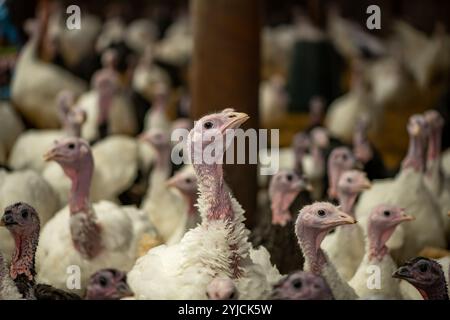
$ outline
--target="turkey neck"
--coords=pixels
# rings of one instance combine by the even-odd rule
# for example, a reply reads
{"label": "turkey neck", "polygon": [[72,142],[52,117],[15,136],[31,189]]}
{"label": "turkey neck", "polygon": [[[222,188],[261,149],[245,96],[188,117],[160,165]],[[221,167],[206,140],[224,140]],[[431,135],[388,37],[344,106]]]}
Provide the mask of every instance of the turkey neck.
{"label": "turkey neck", "polygon": [[444,275],[442,272],[441,280],[440,282],[432,286],[431,286],[424,289],[422,288],[417,288],[420,293],[424,299],[425,300],[449,300],[447,285],[446,284]]}
{"label": "turkey neck", "polygon": [[328,166],[329,182],[329,196],[332,200],[333,199],[337,197],[337,187],[339,179],[344,170],[340,168],[331,162]]}
{"label": "turkey neck", "polygon": [[408,151],[406,156],[402,163],[402,170],[408,169],[412,169],[418,172],[422,172],[424,169],[424,139],[419,135],[411,135],[410,137]]}
{"label": "turkey neck", "polygon": [[355,218],[354,211],[354,205],[358,196],[358,193],[350,192],[345,192],[338,189],[338,198],[342,211],[350,215],[354,218]]}
{"label": "turkey neck", "polygon": [[171,167],[171,163],[170,159],[171,153],[170,144],[169,146],[165,146],[160,149],[157,153],[157,157],[155,163],[155,169],[160,170],[158,171],[163,172],[167,173],[167,177],[171,176],[170,175]]}
{"label": "turkey neck", "polygon": [[304,271],[309,271],[317,275],[320,275],[323,268],[327,263],[325,255],[323,251],[320,247],[320,245],[327,233],[326,231],[321,231],[310,228],[305,227],[302,225],[298,228],[297,235],[300,247],[303,253],[305,259],[304,266]]}
{"label": "turkey neck", "polygon": [[96,216],[91,206],[89,196],[94,164],[91,152],[89,152],[84,160],[80,161],[80,165],[77,171],[72,171],[66,172],[72,180],[72,184],[69,202],[70,216],[70,227],[72,239],[75,248],[85,259],[91,259],[99,254],[101,247],[101,230],[96,220]]}
{"label": "turkey neck", "polygon": [[35,285],[35,277],[36,273],[35,268],[35,254],[39,239],[39,226],[38,226],[28,233],[13,233],[13,237],[15,242],[15,249],[10,268],[10,275],[16,285],[17,288],[24,298],[29,299],[33,299],[34,295],[33,292],[33,288]]}
{"label": "turkey neck", "polygon": [[229,221],[234,218],[234,214],[228,189],[223,177],[223,169],[221,164],[193,164],[199,181],[199,191],[203,199],[206,206],[204,209],[206,213],[206,220],[209,221],[220,220]]}
{"label": "turkey neck", "polygon": [[381,230],[369,222],[367,234],[368,234],[368,249],[367,251],[369,255],[369,260],[376,259],[380,262],[388,252],[388,247],[387,249],[386,243],[389,239],[392,234],[395,230],[395,226],[385,230]]}
{"label": "turkey neck", "polygon": [[440,156],[441,150],[442,131],[442,127],[440,126],[432,129],[429,136],[428,141],[427,160],[428,162],[432,162],[438,160]]}

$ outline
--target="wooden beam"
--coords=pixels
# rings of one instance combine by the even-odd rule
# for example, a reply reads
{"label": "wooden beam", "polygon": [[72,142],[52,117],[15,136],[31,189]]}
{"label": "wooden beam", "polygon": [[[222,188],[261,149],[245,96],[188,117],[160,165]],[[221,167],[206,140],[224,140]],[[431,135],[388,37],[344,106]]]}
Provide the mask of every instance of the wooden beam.
{"label": "wooden beam", "polygon": [[[193,118],[197,119],[203,115],[229,107],[250,114],[250,119],[244,128],[258,128],[258,102],[260,59],[261,0],[192,0],[191,5],[194,33],[194,46],[191,83],[192,93]],[[255,221],[257,185],[257,170],[256,165],[226,165],[225,170],[227,182],[238,200],[246,211],[247,225],[251,227]]]}

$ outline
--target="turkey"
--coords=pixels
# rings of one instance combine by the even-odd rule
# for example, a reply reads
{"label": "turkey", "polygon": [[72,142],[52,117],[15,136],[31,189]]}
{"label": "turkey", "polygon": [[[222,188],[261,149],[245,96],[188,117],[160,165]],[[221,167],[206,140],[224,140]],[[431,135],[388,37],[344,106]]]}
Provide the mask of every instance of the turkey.
{"label": "turkey", "polygon": [[206,290],[206,294],[209,300],[239,300],[239,293],[232,279],[225,277],[217,277],[212,279],[212,280],[208,285]]}
{"label": "turkey", "polygon": [[274,287],[271,299],[278,300],[334,300],[331,290],[324,278],[309,272],[297,271],[288,275],[279,281]]}
{"label": "turkey", "polygon": [[[49,184],[37,173],[31,170],[25,170],[10,172],[0,169],[0,210],[2,210],[14,202],[20,201],[25,202],[34,207],[38,212],[41,223],[43,225],[49,221],[61,206],[57,195]],[[0,229],[0,251],[8,256],[4,259],[9,259],[14,249],[14,243],[8,232]]]}
{"label": "turkey", "polygon": [[166,87],[170,87],[171,84],[169,76],[165,70],[158,66],[154,62],[153,51],[153,47],[147,46],[133,74],[132,85],[134,89],[139,93],[148,101],[153,101],[158,90],[156,90],[158,85],[162,84],[166,86]]}
{"label": "turkey", "polygon": [[58,212],[44,227],[41,233],[41,242],[38,248],[37,257],[38,276],[41,281],[53,285],[58,288],[66,287],[67,275],[67,268],[75,264],[81,268],[80,291],[83,293],[90,275],[102,268],[116,268],[120,270],[130,270],[137,256],[138,245],[143,234],[156,234],[144,213],[132,206],[126,206],[122,207],[108,201],[101,201],[92,205],[89,197],[92,177],[94,170],[94,159],[89,145],[85,140],[78,138],[65,138],[59,142],[50,150],[45,155],[46,160],[52,160],[58,163],[72,182],[69,199],[69,205]]}
{"label": "turkey", "polygon": [[[92,152],[96,165],[94,169],[90,194],[92,201],[107,200],[118,202],[117,197],[132,185],[138,173],[139,147],[135,139],[124,135],[114,135],[106,138],[95,144],[92,148]],[[57,163],[51,162],[46,165],[42,173],[44,178],[58,194],[61,203],[64,204],[68,202],[71,183],[69,178]]]}
{"label": "turkey", "polygon": [[54,64],[46,62],[41,51],[44,42],[48,36],[46,33],[49,12],[47,5],[43,5],[43,10],[39,14],[39,21],[35,27],[36,31],[22,50],[15,68],[11,89],[12,100],[20,113],[25,118],[27,122],[38,128],[56,128],[59,126],[57,106],[55,97],[63,90],[69,90],[77,96],[86,91],[86,83],[60,67]]}
{"label": "turkey", "polygon": [[[389,253],[386,243],[399,224],[408,221],[414,220],[414,218],[405,214],[403,209],[394,206],[381,204],[373,209],[369,217],[367,231],[366,253],[354,276],[349,283],[360,297],[368,297],[374,294],[381,295],[388,299],[402,299],[399,283],[398,279],[393,279],[391,275],[398,268]],[[380,276],[380,280],[371,282],[370,278],[376,275]]]}
{"label": "turkey", "polygon": [[11,277],[8,286],[14,286],[16,290],[12,287],[0,289],[3,296],[3,291],[7,290],[15,293],[11,296],[5,298],[9,299],[17,299],[22,298],[28,300],[78,300],[81,298],[75,294],[66,292],[62,290],[57,289],[45,284],[36,284],[35,258],[36,250],[39,241],[40,223],[39,216],[33,207],[25,203],[18,202],[6,207],[0,225],[6,227],[14,239],[16,246],[12,259],[8,275],[3,274],[1,277]]}
{"label": "turkey", "polygon": [[133,294],[127,283],[127,278],[125,272],[114,269],[103,269],[94,273],[90,278],[87,284],[86,290],[86,294],[84,299],[89,300],[119,300],[128,297],[133,296]]}
{"label": "turkey", "polygon": [[420,292],[424,300],[449,300],[449,298],[446,280],[442,267],[437,261],[422,257],[417,257],[408,261],[394,272],[393,277],[404,280],[410,283]]}
{"label": "turkey", "polygon": [[[208,161],[210,165],[200,158],[206,147],[224,149],[222,143],[224,134],[232,132],[249,118],[246,114],[228,110],[224,112],[207,115],[198,120],[188,136],[188,147],[199,184],[199,198],[197,203],[203,223],[186,233],[179,243],[171,246],[162,245],[149,251],[146,256],[139,258],[128,276],[130,286],[138,299],[206,299],[206,287],[214,277],[225,276],[233,279],[242,299],[255,299],[267,297],[270,293],[272,284],[279,280],[279,272],[271,264],[266,248],[252,249],[248,239],[249,232],[244,225],[243,210],[231,194],[224,180],[222,165],[216,163],[221,161]],[[223,152],[215,154],[215,159],[221,159]]]}
{"label": "turkey", "polygon": [[71,91],[64,90],[58,94],[57,99],[58,116],[63,128],[62,130],[29,130],[20,135],[13,147],[8,162],[10,167],[16,170],[25,169],[31,169],[41,173],[44,169],[46,164],[41,155],[51,147],[54,141],[66,136],[79,136],[80,132],[80,128],[86,119],[86,114],[79,108],[73,106],[75,102],[75,97]]}
{"label": "turkey", "polygon": [[371,190],[363,192],[356,207],[356,218],[362,222],[363,228],[366,224],[367,216],[376,205],[383,203],[402,207],[416,219],[414,222],[399,226],[394,233],[388,246],[395,261],[402,262],[413,257],[426,246],[445,248],[445,235],[439,208],[433,200],[433,196],[428,191],[424,184],[423,173],[425,166],[425,139],[427,135],[426,121],[422,115],[413,115],[410,119],[407,128],[410,138],[408,153],[403,161],[401,170],[394,179],[374,180]]}
{"label": "turkey", "polygon": [[321,275],[327,282],[335,299],[340,300],[353,300],[358,298],[356,293],[338,273],[335,266],[329,259],[326,253],[320,247],[322,241],[328,232],[335,227],[343,225],[356,223],[355,219],[349,215],[341,211],[335,206],[330,203],[324,202],[316,202],[301,209],[296,222],[295,229],[299,244],[305,258],[304,271],[311,272],[316,275]]}
{"label": "turkey", "polygon": [[441,148],[442,132],[444,121],[441,115],[437,111],[431,110],[425,113],[424,115],[430,129],[430,132],[428,136],[428,143],[426,167],[426,172],[424,176],[424,181],[426,186],[439,205],[440,206],[446,233],[448,239],[450,239],[450,219],[447,218],[447,213],[450,208],[450,178],[445,176],[441,169]]}
{"label": "turkey", "polygon": [[[299,176],[292,170],[282,170],[273,176],[270,183],[269,192],[271,212],[263,212],[261,222],[253,231],[250,238],[255,247],[262,245],[270,252],[272,262],[283,275],[299,269],[303,264],[303,257],[301,253],[298,249],[298,244],[297,239],[292,231],[294,227],[295,216],[298,211],[303,205],[310,204],[311,200],[308,192],[311,188],[307,181]],[[297,202],[295,198],[300,198]]]}
{"label": "turkey", "polygon": [[[358,224],[339,227],[332,233],[325,237],[322,243],[322,248],[327,254],[330,261],[335,264],[338,272],[344,280],[349,281],[356,271],[364,255],[364,238],[363,231]],[[350,170],[343,172],[339,180],[337,193],[341,210],[355,218],[353,208],[357,198],[362,191],[371,187],[371,185],[364,172],[356,170]],[[342,246],[343,243],[350,243],[353,245]]]}
{"label": "turkey", "polygon": [[377,125],[381,110],[374,103],[370,90],[370,86],[361,61],[354,61],[352,68],[352,78],[350,91],[344,95],[338,98],[330,104],[325,121],[327,127],[332,135],[344,142],[351,143],[352,137],[357,120],[362,115],[368,115],[372,121],[371,125]]}
{"label": "turkey", "polygon": [[338,147],[333,149],[328,158],[327,170],[328,178],[328,197],[333,200],[338,198],[338,186],[339,180],[343,172],[355,168],[357,164],[356,160],[354,156],[348,147]]}
{"label": "turkey", "polygon": [[157,129],[153,129],[140,136],[140,139],[145,141],[155,149],[156,153],[156,157],[153,170],[149,179],[149,186],[145,197],[141,206],[141,208],[147,215],[149,219],[156,228],[165,242],[171,243],[179,241],[180,237],[179,232],[185,228],[180,225],[185,220],[186,204],[183,198],[178,196],[166,183],[172,171],[171,158],[171,144],[168,135],[163,131]]}
{"label": "turkey", "polygon": [[101,139],[110,134],[118,134],[133,135],[137,133],[137,125],[130,98],[125,94],[120,81],[120,76],[118,72],[114,70],[114,66],[118,58],[115,50],[110,49],[105,52],[102,57],[104,67],[93,75],[91,90],[81,95],[76,104],[87,113],[87,121],[83,124],[82,131],[82,137],[91,142]]}

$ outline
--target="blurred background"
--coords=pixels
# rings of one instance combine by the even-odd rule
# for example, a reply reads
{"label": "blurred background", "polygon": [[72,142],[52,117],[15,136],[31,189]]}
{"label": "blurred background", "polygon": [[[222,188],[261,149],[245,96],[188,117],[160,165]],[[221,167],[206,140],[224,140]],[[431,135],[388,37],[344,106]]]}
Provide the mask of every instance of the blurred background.
{"label": "blurred background", "polygon": [[[60,127],[54,100],[61,89],[71,89],[78,97],[87,91],[95,73],[102,68],[111,68],[120,74],[120,82],[131,112],[122,118],[124,125],[117,131],[134,136],[151,126],[148,114],[151,110],[161,110],[170,121],[188,116],[193,120],[204,114],[227,107],[233,107],[250,115],[249,127],[273,128],[280,129],[280,147],[289,148],[295,133],[323,124],[332,136],[345,144],[352,144],[355,126],[361,118],[367,120],[369,137],[390,172],[396,173],[408,147],[408,137],[405,127],[410,115],[432,108],[438,109],[446,120],[442,144],[444,149],[449,146],[450,66],[450,2],[410,0],[384,1],[343,1],[200,0],[60,1],[0,0],[0,82],[2,103],[13,107],[25,128],[46,129]],[[230,183],[241,187],[235,191],[248,212],[254,211],[254,200],[246,200],[245,194],[256,194],[256,170],[253,166],[247,170],[229,171]],[[68,30],[65,23],[68,16],[66,7],[76,3],[81,9],[81,30]],[[381,8],[381,30],[368,30],[366,8],[374,3]],[[0,162],[6,164],[11,146],[5,144]]]}

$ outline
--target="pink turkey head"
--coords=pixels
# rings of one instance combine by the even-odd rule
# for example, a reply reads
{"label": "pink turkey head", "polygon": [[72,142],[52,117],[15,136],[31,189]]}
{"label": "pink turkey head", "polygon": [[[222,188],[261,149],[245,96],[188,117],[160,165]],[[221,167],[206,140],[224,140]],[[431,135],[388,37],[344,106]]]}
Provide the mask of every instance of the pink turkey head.
{"label": "pink turkey head", "polygon": [[364,190],[371,188],[371,184],[367,177],[366,173],[362,171],[358,170],[348,170],[343,172],[339,180],[338,185],[338,193],[357,195]]}
{"label": "pink turkey head", "polygon": [[269,191],[269,195],[271,200],[272,216],[272,224],[284,226],[292,219],[289,208],[299,193],[303,190],[312,190],[311,185],[307,182],[306,178],[300,177],[293,171],[289,170],[283,170],[274,175],[270,182]]}
{"label": "pink turkey head", "polygon": [[405,209],[394,206],[392,205],[382,204],[375,207],[370,214],[368,222],[368,230],[367,235],[369,240],[370,254],[371,257],[377,257],[380,261],[387,252],[386,242],[387,242],[399,224],[406,221],[411,221],[415,218],[405,214]]}
{"label": "pink turkey head", "polygon": [[45,161],[54,161],[58,163],[69,177],[74,178],[79,172],[81,168],[88,168],[93,171],[94,162],[90,146],[88,142],[80,138],[72,137],[64,138],[59,141],[55,141],[55,145],[44,156]]}
{"label": "pink turkey head", "polygon": [[337,198],[337,186],[340,177],[343,172],[354,168],[356,164],[356,160],[350,149],[347,147],[338,147],[333,150],[329,156],[328,161],[329,188],[328,193],[330,198]]}
{"label": "pink turkey head", "polygon": [[187,147],[190,152],[191,159],[193,163],[198,163],[198,159],[201,159],[200,163],[204,162],[203,153],[206,147],[213,149],[217,148],[220,152],[214,155],[215,159],[221,158],[226,149],[232,142],[232,138],[234,137],[233,130],[237,129],[250,118],[247,114],[233,111],[230,109],[226,109],[228,110],[218,113],[207,115],[195,122],[194,128],[190,131],[187,142]]}

